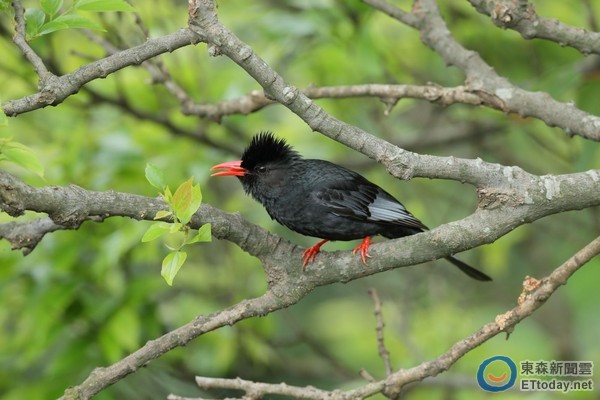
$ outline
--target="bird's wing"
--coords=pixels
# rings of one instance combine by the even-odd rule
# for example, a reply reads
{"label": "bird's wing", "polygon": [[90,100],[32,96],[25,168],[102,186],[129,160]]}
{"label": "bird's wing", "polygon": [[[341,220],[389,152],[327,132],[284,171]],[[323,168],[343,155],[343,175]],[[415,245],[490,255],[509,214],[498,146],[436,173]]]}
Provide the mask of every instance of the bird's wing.
{"label": "bird's wing", "polygon": [[407,211],[405,207],[392,196],[379,187],[363,178],[354,177],[354,179],[337,182],[329,187],[321,189],[313,193],[314,197],[323,205],[331,209],[332,213],[357,220],[401,225],[418,229],[427,229],[424,224]]}

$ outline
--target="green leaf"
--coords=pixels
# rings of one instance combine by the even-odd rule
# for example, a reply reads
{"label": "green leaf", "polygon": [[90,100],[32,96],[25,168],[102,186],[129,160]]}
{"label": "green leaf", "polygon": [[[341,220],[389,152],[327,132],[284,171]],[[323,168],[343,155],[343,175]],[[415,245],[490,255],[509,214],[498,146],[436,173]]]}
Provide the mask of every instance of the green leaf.
{"label": "green leaf", "polygon": [[59,16],[52,21],[48,23],[41,27],[41,30],[44,30],[47,25],[54,24],[63,24],[70,28],[80,28],[97,30],[102,31],[106,30],[101,26],[95,22],[87,18],[78,15],[70,14],[65,14]]}
{"label": "green leaf", "polygon": [[45,15],[44,11],[38,8],[28,8],[25,12],[26,32],[27,40],[38,36],[40,28],[44,24],[45,20]]}
{"label": "green leaf", "polygon": [[184,211],[188,207],[191,202],[192,192],[191,194],[192,182],[192,177],[178,187],[173,195],[171,205],[177,217],[179,218],[179,214]]}
{"label": "green leaf", "polygon": [[18,142],[8,142],[2,150],[0,154],[7,160],[15,163],[26,169],[35,173],[41,177],[44,175],[44,169],[35,152],[28,147]]}
{"label": "green leaf", "polygon": [[38,33],[39,36],[51,33],[56,31],[68,29],[71,28],[66,23],[55,21],[50,21],[52,22],[45,23],[40,29]]}
{"label": "green leaf", "polygon": [[79,0],[74,3],[74,8],[79,10],[88,11],[100,12],[121,11],[135,12],[136,11],[133,7],[123,0]]}
{"label": "green leaf", "polygon": [[164,186],[164,192],[162,196],[165,203],[170,205],[172,200],[173,195],[172,194],[170,189],[167,185],[165,188]]}
{"label": "green leaf", "polygon": [[172,211],[160,210],[155,215],[153,219],[156,220],[165,218],[170,216],[174,213],[170,212]]}
{"label": "green leaf", "polygon": [[207,223],[203,225],[198,229],[198,233],[187,243],[189,244],[199,242],[210,242],[212,238],[211,235],[211,225]]}
{"label": "green leaf", "polygon": [[147,163],[145,170],[145,176],[148,182],[154,187],[162,191],[163,191],[166,186],[164,172],[160,168],[155,165],[151,163]]}
{"label": "green leaf", "polygon": [[140,242],[148,242],[156,239],[166,233],[170,232],[171,227],[169,223],[163,222],[158,222],[151,225],[147,230],[143,236]]}
{"label": "green leaf", "polygon": [[174,194],[171,205],[176,216],[182,224],[186,224],[190,221],[192,216],[198,209],[201,203],[202,197],[199,185],[193,185],[193,178],[191,178],[180,185]]}
{"label": "green leaf", "polygon": [[185,261],[187,253],[183,251],[175,251],[168,254],[164,259],[162,265],[161,274],[166,281],[168,285],[172,286],[174,278]]}
{"label": "green leaf", "polygon": [[170,233],[173,233],[178,232],[183,230],[184,225],[178,222],[174,222],[176,223],[170,224]]}
{"label": "green leaf", "polygon": [[51,19],[58,13],[61,8],[63,4],[63,0],[41,0],[40,5],[42,9],[50,18]]}

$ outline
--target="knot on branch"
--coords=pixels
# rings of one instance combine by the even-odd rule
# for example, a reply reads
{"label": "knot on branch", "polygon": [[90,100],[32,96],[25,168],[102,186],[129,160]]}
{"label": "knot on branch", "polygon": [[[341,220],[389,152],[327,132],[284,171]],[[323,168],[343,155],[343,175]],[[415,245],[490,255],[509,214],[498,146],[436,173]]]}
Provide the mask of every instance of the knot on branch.
{"label": "knot on branch", "polygon": [[409,180],[413,178],[415,173],[414,166],[416,163],[417,156],[400,148],[394,147],[390,153],[386,154],[380,159],[378,161],[382,162],[388,169],[389,173],[398,178],[404,180]]}
{"label": "knot on branch", "polygon": [[44,104],[55,105],[59,103],[71,93],[66,88],[69,86],[64,83],[62,79],[52,74],[47,74],[40,78],[39,85],[39,101]]}
{"label": "knot on branch", "polygon": [[25,207],[22,200],[19,196],[20,193],[18,189],[13,186],[9,183],[4,183],[0,185],[0,209],[8,214],[13,217],[17,217],[23,214],[25,210]]}
{"label": "knot on branch", "polygon": [[[527,20],[533,23],[537,18],[533,5],[528,2],[509,0],[510,1],[498,2],[491,12],[490,16],[494,24],[504,29],[513,27],[519,24],[523,20]],[[535,32],[529,32],[521,30],[521,34],[526,38],[532,38],[535,34]],[[528,24],[532,27],[534,25]]]}
{"label": "knot on branch", "polygon": [[64,203],[64,206],[60,207],[54,213],[49,213],[49,217],[56,223],[70,229],[78,228],[81,224],[89,215],[88,199],[89,195],[84,189],[76,185],[71,184],[65,188],[54,187],[53,189],[58,191],[63,190],[59,195],[60,201]]}
{"label": "knot on branch", "polygon": [[491,210],[496,208],[509,206],[512,207],[517,207],[526,203],[525,199],[517,191],[510,189],[486,188],[480,188],[477,190],[478,200],[478,208]]}
{"label": "knot on branch", "polygon": [[210,27],[215,25],[218,21],[215,7],[212,1],[194,0],[188,0],[188,25],[191,31],[203,38],[208,39],[208,36],[212,36],[213,39],[215,35],[209,35],[208,32]]}

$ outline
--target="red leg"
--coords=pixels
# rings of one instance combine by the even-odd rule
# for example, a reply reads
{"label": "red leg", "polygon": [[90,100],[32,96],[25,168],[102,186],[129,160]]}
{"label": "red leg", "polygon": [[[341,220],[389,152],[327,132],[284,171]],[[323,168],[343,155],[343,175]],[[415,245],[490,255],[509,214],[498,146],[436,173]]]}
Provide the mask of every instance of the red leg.
{"label": "red leg", "polygon": [[368,251],[370,244],[371,246],[371,241],[370,237],[366,236],[363,240],[358,246],[354,248],[353,253],[354,254],[355,254],[360,251],[360,255],[362,260],[365,265],[367,265],[366,257],[370,257]]}
{"label": "red leg", "polygon": [[309,261],[311,262],[314,261],[315,257],[319,252],[320,251],[320,247],[325,244],[329,240],[322,240],[316,244],[311,247],[307,248],[303,253],[303,268],[304,270]]}

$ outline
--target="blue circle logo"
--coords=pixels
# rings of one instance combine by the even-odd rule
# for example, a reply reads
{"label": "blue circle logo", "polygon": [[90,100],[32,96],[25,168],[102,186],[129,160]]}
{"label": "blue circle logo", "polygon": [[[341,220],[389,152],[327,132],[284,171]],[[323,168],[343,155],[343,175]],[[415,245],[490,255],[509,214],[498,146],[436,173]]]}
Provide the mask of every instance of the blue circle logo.
{"label": "blue circle logo", "polygon": [[491,392],[499,392],[504,391],[514,386],[517,376],[517,367],[514,361],[510,358],[506,356],[494,356],[483,361],[480,365],[477,372],[477,383],[483,390]]}

